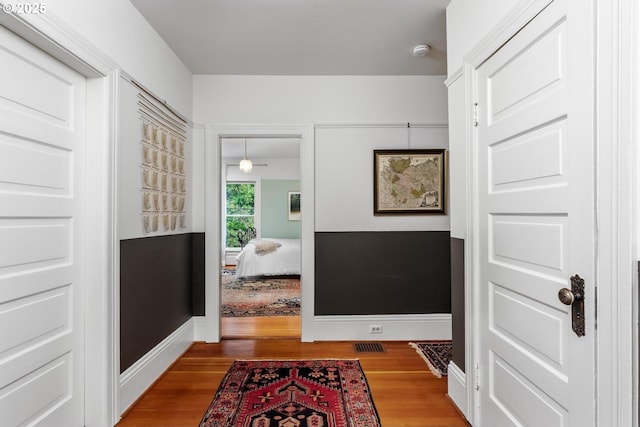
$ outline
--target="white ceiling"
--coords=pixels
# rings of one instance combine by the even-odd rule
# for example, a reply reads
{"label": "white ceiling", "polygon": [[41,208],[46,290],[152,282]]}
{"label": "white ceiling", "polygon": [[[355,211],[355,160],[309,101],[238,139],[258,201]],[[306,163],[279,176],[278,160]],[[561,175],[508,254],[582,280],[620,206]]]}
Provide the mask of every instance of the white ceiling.
{"label": "white ceiling", "polygon": [[[445,7],[450,0],[131,0],[132,3],[194,74],[271,75],[446,75]],[[427,44],[431,46],[431,52],[425,57],[412,57],[413,46]]]}

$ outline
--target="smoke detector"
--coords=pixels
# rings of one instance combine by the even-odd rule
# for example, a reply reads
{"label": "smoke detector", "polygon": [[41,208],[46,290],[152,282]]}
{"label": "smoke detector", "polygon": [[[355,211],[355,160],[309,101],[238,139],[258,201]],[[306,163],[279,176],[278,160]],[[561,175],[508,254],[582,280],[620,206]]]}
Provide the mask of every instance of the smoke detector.
{"label": "smoke detector", "polygon": [[428,45],[418,45],[413,48],[413,56],[420,57],[426,56],[427,54],[430,50],[430,46]]}

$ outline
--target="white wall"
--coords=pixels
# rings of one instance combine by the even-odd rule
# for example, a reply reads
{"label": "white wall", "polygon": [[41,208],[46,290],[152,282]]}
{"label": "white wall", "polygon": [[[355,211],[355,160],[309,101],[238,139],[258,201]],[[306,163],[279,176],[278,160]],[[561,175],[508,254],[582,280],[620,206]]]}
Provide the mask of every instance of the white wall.
{"label": "white wall", "polygon": [[[373,217],[373,148],[407,148],[407,127],[397,126],[404,123],[436,124],[445,125],[431,128],[411,128],[412,148],[447,147],[447,95],[443,76],[219,76],[195,75],[194,80],[194,118],[197,123],[308,124],[320,125],[316,131],[315,155],[316,187],[316,230],[449,230],[448,216],[412,217]],[[194,215],[204,208],[204,196],[194,195]],[[194,141],[196,153],[203,153],[204,140]],[[198,162],[203,156],[195,153],[193,161]],[[193,224],[196,230],[204,225]]]}
{"label": "white wall", "polygon": [[463,239],[467,239],[467,185],[468,181],[467,170],[466,118],[465,89],[464,78],[460,78],[450,83],[449,90],[449,142],[450,146],[449,169],[450,208],[449,213],[451,220],[450,232],[452,237]]}
{"label": "white wall", "polygon": [[[47,2],[47,18],[59,23],[71,34],[77,34],[82,41],[91,45],[111,60],[126,73],[167,103],[175,110],[188,119],[192,118],[192,74],[128,0],[111,0],[107,2],[76,0],[52,0]],[[143,236],[140,213],[141,199],[140,190],[140,156],[139,137],[140,133],[135,94],[137,90],[122,80],[118,103],[118,151],[119,155],[117,169],[119,183],[118,196],[119,201],[118,236],[123,239]],[[187,181],[190,181],[190,149],[186,154]],[[181,232],[190,231],[182,228]]]}
{"label": "white wall", "polygon": [[192,108],[192,86],[191,73],[131,3],[127,0],[92,1],[82,0],[48,0],[46,4],[48,17],[58,20],[71,27],[68,31],[78,33],[106,55],[131,76],[167,102],[187,118],[191,118]]}
{"label": "white wall", "polygon": [[428,122],[447,123],[446,93],[442,76],[224,76],[197,75],[193,77],[194,91],[194,122],[206,124],[215,123],[285,123],[306,124],[329,123],[385,123]]}
{"label": "white wall", "polygon": [[449,76],[453,75],[463,64],[463,58],[501,19],[509,13],[512,8],[523,0],[451,0],[446,11],[447,43],[447,68]]}
{"label": "white wall", "polygon": [[449,215],[388,215],[374,216],[373,161],[373,150],[378,149],[399,149],[448,148],[447,127],[410,128],[394,127],[358,127],[354,128],[334,127],[322,127],[316,129],[315,186],[316,213],[315,218],[316,232],[343,231],[449,231]]}
{"label": "white wall", "polygon": [[192,137],[192,144],[190,168],[191,174],[190,173],[191,183],[190,187],[191,201],[191,228],[192,232],[205,232],[205,212],[204,208],[205,190],[205,152],[204,148],[205,134],[205,128],[201,125],[196,125],[193,130]]}
{"label": "white wall", "polygon": [[[75,0],[52,0],[47,2],[47,18],[60,24],[71,34],[77,34],[83,42],[93,46],[134,79],[165,101],[173,108],[188,119],[192,118],[192,74],[128,0],[93,1]],[[118,153],[117,176],[119,184],[118,191],[118,237],[124,239],[144,236],[141,217],[140,166],[140,130],[135,95],[138,91],[121,79],[118,103]],[[187,150],[186,156],[187,180],[190,181],[191,150]],[[190,229],[183,229],[179,232],[186,232]],[[191,209],[188,201],[187,210]]]}

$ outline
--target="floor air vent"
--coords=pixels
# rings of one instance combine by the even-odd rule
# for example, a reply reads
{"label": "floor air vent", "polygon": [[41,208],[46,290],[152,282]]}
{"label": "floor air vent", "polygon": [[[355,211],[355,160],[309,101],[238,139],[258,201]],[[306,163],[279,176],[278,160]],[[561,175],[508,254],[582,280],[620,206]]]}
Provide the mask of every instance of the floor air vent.
{"label": "floor air vent", "polygon": [[355,352],[360,353],[376,353],[385,352],[385,350],[382,344],[378,343],[354,343],[354,348]]}

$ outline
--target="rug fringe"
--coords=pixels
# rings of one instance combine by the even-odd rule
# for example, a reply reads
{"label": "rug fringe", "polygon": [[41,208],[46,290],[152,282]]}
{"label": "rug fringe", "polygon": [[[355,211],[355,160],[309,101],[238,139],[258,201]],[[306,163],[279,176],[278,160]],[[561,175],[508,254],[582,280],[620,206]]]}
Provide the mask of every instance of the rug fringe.
{"label": "rug fringe", "polygon": [[418,354],[425,362],[433,374],[438,378],[442,378],[442,374],[439,369],[436,368],[431,362],[424,354],[415,342],[409,342],[410,346],[415,349]]}

